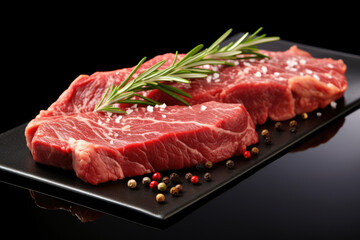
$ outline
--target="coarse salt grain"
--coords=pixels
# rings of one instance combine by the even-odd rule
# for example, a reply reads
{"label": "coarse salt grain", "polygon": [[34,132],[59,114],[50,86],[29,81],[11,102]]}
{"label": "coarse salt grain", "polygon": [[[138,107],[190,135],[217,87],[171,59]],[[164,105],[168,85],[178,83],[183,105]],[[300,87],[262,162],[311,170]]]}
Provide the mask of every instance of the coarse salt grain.
{"label": "coarse salt grain", "polygon": [[265,74],[266,74],[268,70],[266,66],[262,66],[261,69],[262,73]]}
{"label": "coarse salt grain", "polygon": [[332,109],[336,109],[337,105],[338,104],[334,101],[333,100],[330,104],[330,105]]}
{"label": "coarse salt grain", "polygon": [[330,68],[334,68],[334,66],[333,65],[329,63],[329,64],[326,65]]}
{"label": "coarse salt grain", "polygon": [[130,109],[127,109],[126,112],[127,114],[131,114],[134,110]]}
{"label": "coarse salt grain", "polygon": [[305,65],[306,64],[306,60],[302,59],[298,62],[302,65]]}
{"label": "coarse salt grain", "polygon": [[111,139],[110,144],[114,144],[114,141],[112,140]]}
{"label": "coarse salt grain", "polygon": [[209,76],[207,76],[206,81],[209,83],[211,83],[212,78],[209,74]]}
{"label": "coarse salt grain", "polygon": [[274,76],[278,77],[280,74],[279,72],[274,72]]}
{"label": "coarse salt grain", "polygon": [[262,76],[261,71],[260,73],[259,71],[255,73],[254,76],[257,77],[261,77]]}
{"label": "coarse salt grain", "polygon": [[115,120],[116,123],[119,123],[122,117],[120,114]]}
{"label": "coarse salt grain", "polygon": [[201,107],[201,111],[203,111],[207,109],[207,107],[203,105]]}
{"label": "coarse salt grain", "polygon": [[313,72],[312,70],[306,69],[305,68],[305,73],[310,74],[314,73]]}
{"label": "coarse salt grain", "polygon": [[161,117],[166,118],[166,115],[164,114],[161,115],[163,116]]}
{"label": "coarse salt grain", "polygon": [[153,112],[154,107],[150,105],[147,106],[147,111],[149,112]]}
{"label": "coarse salt grain", "polygon": [[314,74],[313,73],[313,77],[318,80],[320,80],[320,77],[318,75]]}
{"label": "coarse salt grain", "polygon": [[97,123],[100,125],[102,125],[101,119],[100,121],[99,119]]}
{"label": "coarse salt grain", "polygon": [[316,114],[319,118],[320,116],[321,118],[322,114],[321,112],[317,112]]}
{"label": "coarse salt grain", "polygon": [[213,76],[214,80],[215,79],[219,78],[219,74],[218,73],[214,73]]}

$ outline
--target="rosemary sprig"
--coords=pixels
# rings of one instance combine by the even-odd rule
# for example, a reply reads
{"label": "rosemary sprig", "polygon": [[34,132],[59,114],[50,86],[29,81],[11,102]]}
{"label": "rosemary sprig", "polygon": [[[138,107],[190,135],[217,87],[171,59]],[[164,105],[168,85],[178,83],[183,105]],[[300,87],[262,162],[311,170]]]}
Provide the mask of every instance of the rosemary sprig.
{"label": "rosemary sprig", "polygon": [[[191,98],[189,94],[179,89],[163,83],[166,82],[177,82],[186,84],[190,83],[189,79],[200,78],[204,78],[216,72],[209,69],[199,68],[204,65],[233,65],[230,60],[254,58],[266,58],[267,56],[259,53],[256,45],[268,42],[279,40],[279,37],[266,37],[265,34],[258,36],[257,35],[263,28],[259,28],[258,30],[249,36],[249,33],[246,33],[236,41],[230,43],[220,49],[220,45],[230,34],[232,29],[228,30],[209,47],[203,50],[203,45],[199,44],[187,53],[181,60],[177,61],[178,52],[175,53],[175,57],[171,66],[163,70],[158,70],[165,62],[165,60],[158,62],[142,73],[138,76],[130,80],[134,74],[144,62],[146,60],[146,56],[140,61],[129,75],[119,86],[112,86],[108,88],[100,101],[95,107],[95,111],[111,112],[124,114],[127,112],[112,106],[117,103],[142,104],[151,105],[162,104],[156,101],[137,93],[139,92],[157,89],[165,93],[178,100],[184,104],[189,105],[187,101],[180,96]],[[135,96],[139,99],[134,99]]]}

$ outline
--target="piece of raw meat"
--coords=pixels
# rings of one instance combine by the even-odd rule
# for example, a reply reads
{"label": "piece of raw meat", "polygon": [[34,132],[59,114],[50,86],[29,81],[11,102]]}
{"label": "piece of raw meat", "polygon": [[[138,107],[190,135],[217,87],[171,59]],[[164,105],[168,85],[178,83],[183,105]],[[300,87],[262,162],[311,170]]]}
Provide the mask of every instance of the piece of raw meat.
{"label": "piece of raw meat", "polygon": [[[277,52],[261,50],[260,52],[271,57],[269,59],[234,61],[235,66],[203,66],[218,71],[207,78],[192,80],[190,84],[173,83],[174,86],[192,95],[191,99],[185,98],[192,105],[210,101],[215,101],[231,103],[240,103],[244,104],[256,124],[262,124],[269,118],[276,121],[286,120],[305,112],[310,112],[320,107],[325,107],[331,102],[341,97],[347,88],[347,81],[345,76],[346,66],[342,60],[336,60],[328,58],[314,58],[308,53],[293,46],[288,50],[283,52]],[[48,110],[41,112],[40,116],[50,116],[66,114],[76,112],[85,112],[92,111],[103,95],[106,89],[112,85],[119,85],[127,76],[133,68],[126,68],[113,71],[95,73],[90,76],[86,75],[80,75]],[[164,54],[156,57],[144,63],[134,77],[141,73],[154,64],[165,59],[166,63],[159,69],[169,67],[173,61],[174,54]],[[143,94],[158,101],[171,105],[182,104],[159,90],[151,90]],[[181,54],[177,57],[180,59],[185,55]]]}
{"label": "piece of raw meat", "polygon": [[168,106],[162,105],[128,109],[129,114],[125,115],[111,114],[91,111],[83,113],[64,114],[54,117],[44,117],[36,119],[27,126],[27,142],[35,161],[44,164],[75,171],[77,176],[86,182],[94,184],[121,179],[125,177],[142,175],[150,172],[193,167],[198,163],[209,161],[215,163],[243,153],[249,145],[257,143],[258,138],[253,121],[243,105],[214,102],[207,102],[192,107],[182,106]]}

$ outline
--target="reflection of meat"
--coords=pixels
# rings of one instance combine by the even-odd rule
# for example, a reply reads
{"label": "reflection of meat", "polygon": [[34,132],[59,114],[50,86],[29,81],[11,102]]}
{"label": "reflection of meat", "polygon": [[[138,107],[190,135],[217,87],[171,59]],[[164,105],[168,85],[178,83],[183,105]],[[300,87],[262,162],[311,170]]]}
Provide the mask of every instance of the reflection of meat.
{"label": "reflection of meat", "polygon": [[38,207],[43,208],[49,210],[65,210],[69,212],[74,216],[74,215],[82,222],[89,222],[94,221],[104,215],[104,213],[93,210],[82,206],[78,205],[62,200],[51,197],[34,191],[30,190],[30,194],[33,199],[34,199],[35,203]]}
{"label": "reflection of meat", "polygon": [[305,141],[300,144],[294,149],[290,152],[298,152],[306,150],[310,148],[313,148],[318,146],[327,142],[334,136],[335,136],[338,131],[343,125],[346,119],[342,119],[338,121],[325,127],[322,131],[315,135],[311,138]]}

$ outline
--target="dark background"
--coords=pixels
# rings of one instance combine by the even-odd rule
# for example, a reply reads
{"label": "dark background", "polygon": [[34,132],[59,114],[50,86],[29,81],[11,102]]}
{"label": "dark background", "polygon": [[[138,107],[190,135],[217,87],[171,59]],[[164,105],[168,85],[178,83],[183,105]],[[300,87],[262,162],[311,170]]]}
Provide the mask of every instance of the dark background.
{"label": "dark background", "polygon": [[[1,116],[0,133],[31,120],[42,109],[47,109],[79,74],[91,74],[96,71],[104,71],[133,66],[144,56],[150,58],[158,54],[177,51],[186,52],[199,43],[210,44],[230,27],[235,32],[252,32],[262,26],[268,35],[279,36],[284,40],[360,55],[357,6],[344,2],[325,2],[325,4],[288,1],[282,4],[238,1],[234,2],[210,2],[199,4],[171,1],[160,3],[151,1],[148,5],[137,1],[132,4],[120,2],[115,5],[101,5],[87,3],[82,5],[34,4],[14,3],[10,6],[3,6],[1,16],[2,62],[1,95]],[[327,239],[334,233],[333,238],[359,236],[358,183],[358,168],[350,164],[338,164],[338,160],[351,159],[357,164],[358,148],[344,149],[343,145],[353,138],[358,143],[357,126],[353,124],[348,127],[330,144],[310,151],[287,155],[228,192],[183,220],[168,231],[163,232],[138,226],[110,216],[105,216],[93,224],[84,225],[64,211],[53,212],[37,208],[26,190],[1,183],[3,224],[6,235],[19,236],[25,233],[40,239],[46,239],[50,232],[59,239],[78,237],[84,233],[95,238],[121,236],[125,233],[132,232],[151,238],[167,236],[168,238],[193,237],[187,231],[195,229],[197,237],[201,236],[203,231],[213,232],[218,227],[217,239],[239,227],[239,236],[260,236],[264,239],[277,235],[301,239]],[[221,224],[224,219],[215,219],[210,209],[219,211],[221,216],[230,215],[224,222],[231,223],[230,227]],[[196,220],[202,221],[208,217],[212,221],[207,228],[199,229]],[[356,123],[359,114],[348,121]],[[344,157],[345,152],[353,158]]]}
{"label": "dark background", "polygon": [[201,42],[207,46],[229,28],[233,28],[233,33],[244,32],[253,32],[262,26],[268,35],[278,36],[282,39],[360,55],[357,27],[358,21],[355,11],[357,7],[343,3],[339,6],[329,2],[324,5],[315,5],[308,3],[288,2],[284,4],[250,2],[246,3],[242,2],[207,2],[198,4],[181,2],[122,3],[114,5],[82,4],[84,5],[31,4],[25,5],[16,3],[3,9],[2,34],[2,57],[6,63],[2,65],[3,69],[1,103],[3,115],[10,116],[2,119],[6,124],[1,124],[0,133],[30,120],[38,114],[39,110],[48,108],[79,74],[91,74],[96,71],[104,71],[133,66],[144,56],[149,58],[162,53],[178,51],[185,52]]}

